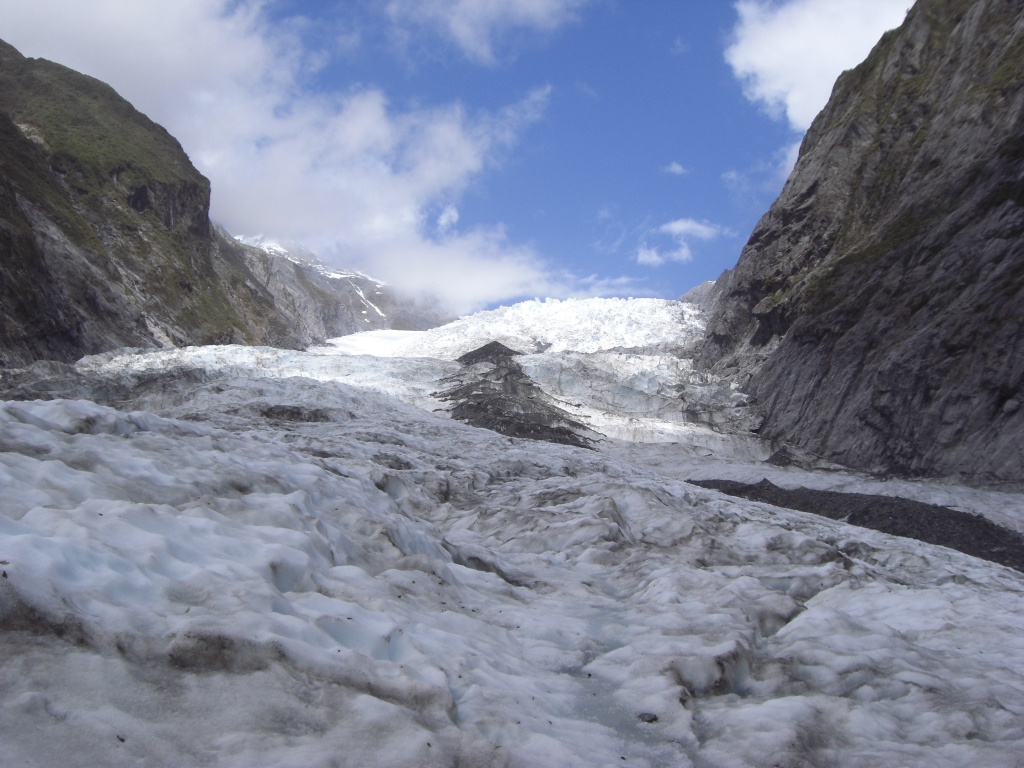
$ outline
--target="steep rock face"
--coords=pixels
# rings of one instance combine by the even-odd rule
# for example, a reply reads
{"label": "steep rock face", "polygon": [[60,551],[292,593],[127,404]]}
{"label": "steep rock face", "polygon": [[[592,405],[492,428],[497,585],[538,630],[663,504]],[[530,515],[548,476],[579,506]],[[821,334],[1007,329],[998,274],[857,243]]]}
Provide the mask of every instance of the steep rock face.
{"label": "steep rock face", "polygon": [[323,262],[307,249],[294,242],[283,244],[257,237],[232,239],[233,247],[240,249],[248,267],[264,288],[274,296],[276,308],[293,326],[297,335],[307,344],[363,331],[387,329],[402,330],[425,330],[455,320],[438,306],[398,296],[385,284],[362,273],[331,267]]}
{"label": "steep rock face", "polygon": [[113,288],[120,284],[119,275],[92,231],[64,205],[64,192],[50,174],[40,150],[6,116],[0,115],[0,324],[0,365],[17,364],[40,358],[64,360],[82,354],[119,346],[150,346],[153,342],[141,314],[126,298],[123,291]]}
{"label": "steep rock face", "polygon": [[237,342],[298,348],[303,342],[276,307],[274,297],[250,272],[243,255],[211,225],[209,215],[210,184],[193,166],[176,140],[101,82],[45,60],[27,59],[0,41],[0,351],[4,365],[22,365],[36,359],[73,360],[81,356],[124,346],[158,346]]}
{"label": "steep rock face", "polygon": [[765,411],[761,436],[786,441],[851,466],[908,474],[955,475],[978,482],[1019,483],[1024,477],[1024,224],[1024,3],[1019,0],[920,0],[900,28],[886,34],[864,63],[839,77],[830,101],[805,136],[797,164],[780,197],[757,225],[735,269],[722,275],[698,364],[741,381]]}

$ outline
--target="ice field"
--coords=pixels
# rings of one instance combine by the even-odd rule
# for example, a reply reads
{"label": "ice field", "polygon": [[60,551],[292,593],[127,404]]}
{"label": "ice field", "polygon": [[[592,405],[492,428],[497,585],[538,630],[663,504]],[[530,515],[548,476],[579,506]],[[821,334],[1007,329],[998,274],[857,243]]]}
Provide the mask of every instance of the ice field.
{"label": "ice field", "polygon": [[[134,394],[117,408],[75,399],[0,402],[0,764],[15,766],[699,766],[1015,767],[1024,764],[1024,574],[955,551],[705,490],[685,481],[712,477],[906,496],[981,513],[1007,527],[1024,530],[1024,504],[1018,494],[767,465],[768,447],[739,428],[748,417],[742,394],[694,373],[684,352],[703,329],[693,306],[645,299],[523,303],[424,332],[373,331],[306,351],[214,346],[87,357],[75,367],[86,380],[116,382]],[[511,438],[452,421],[434,395],[460,366],[454,358],[493,339],[529,354],[517,359],[537,383],[606,437],[594,450]],[[717,431],[682,414],[682,393],[712,415]]]}

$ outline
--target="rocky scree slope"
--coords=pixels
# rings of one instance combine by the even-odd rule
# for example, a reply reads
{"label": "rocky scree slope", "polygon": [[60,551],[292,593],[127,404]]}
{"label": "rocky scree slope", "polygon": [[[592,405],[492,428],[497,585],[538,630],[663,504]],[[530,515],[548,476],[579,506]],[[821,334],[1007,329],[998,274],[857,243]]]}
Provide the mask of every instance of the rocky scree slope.
{"label": "rocky scree slope", "polygon": [[853,467],[912,475],[956,475],[972,483],[1019,484],[1024,478],[1024,414],[1021,387],[1024,366],[1024,3],[1019,0],[920,0],[899,29],[886,33],[863,64],[839,77],[830,100],[803,140],[799,159],[779,198],[757,225],[736,266],[717,280],[713,310],[697,364],[739,380],[765,410],[761,436],[788,442]]}
{"label": "rocky scree slope", "polygon": [[437,395],[440,400],[453,403],[450,409],[452,418],[474,426],[489,429],[504,435],[589,448],[597,435],[560,406],[557,400],[549,395],[529,377],[513,358],[524,354],[495,341],[458,357],[464,370],[444,380],[450,387]]}

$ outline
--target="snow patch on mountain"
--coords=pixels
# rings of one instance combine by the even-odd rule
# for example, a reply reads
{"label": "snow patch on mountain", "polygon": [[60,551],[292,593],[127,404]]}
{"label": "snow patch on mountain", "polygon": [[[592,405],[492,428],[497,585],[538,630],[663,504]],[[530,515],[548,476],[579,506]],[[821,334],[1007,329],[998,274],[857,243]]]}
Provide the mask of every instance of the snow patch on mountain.
{"label": "snow patch on mountain", "polygon": [[260,234],[253,236],[234,235],[234,239],[242,243],[259,249],[269,254],[279,256],[299,265],[311,268],[325,278],[338,279],[360,278],[374,283],[378,289],[383,287],[385,283],[361,272],[349,270],[342,270],[328,266],[309,250],[297,243],[291,242],[283,243]]}

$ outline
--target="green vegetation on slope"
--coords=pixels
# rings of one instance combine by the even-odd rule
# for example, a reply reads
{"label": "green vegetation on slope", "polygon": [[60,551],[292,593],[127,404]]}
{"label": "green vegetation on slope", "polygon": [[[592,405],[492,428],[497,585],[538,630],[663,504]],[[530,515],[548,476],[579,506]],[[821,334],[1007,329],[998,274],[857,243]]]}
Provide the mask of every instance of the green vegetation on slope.
{"label": "green vegetation on slope", "polygon": [[[64,350],[45,352],[62,360],[121,343],[155,343],[158,338],[182,345],[222,342],[297,344],[289,325],[275,310],[273,297],[255,281],[242,259],[233,258],[215,234],[209,220],[210,184],[192,165],[178,142],[104,83],[48,61],[26,58],[0,41],[0,113],[6,128],[0,135],[4,154],[0,172],[18,197],[17,207],[39,210],[56,228],[48,234],[34,233],[43,250],[31,259],[10,249],[1,254],[9,282],[25,282],[15,271],[40,268],[54,276],[57,293],[76,305],[76,323],[95,329],[90,344],[69,341]],[[111,313],[95,302],[74,299],[79,293],[74,281],[90,283],[93,294],[104,293],[117,284],[123,311]],[[33,322],[10,314],[16,310],[5,304],[8,326],[30,328]],[[39,351],[24,339],[15,359],[38,356]],[[103,273],[79,269],[74,260],[105,264]],[[3,219],[9,223],[21,215],[13,210]],[[7,339],[7,348],[19,348],[18,339]]]}

